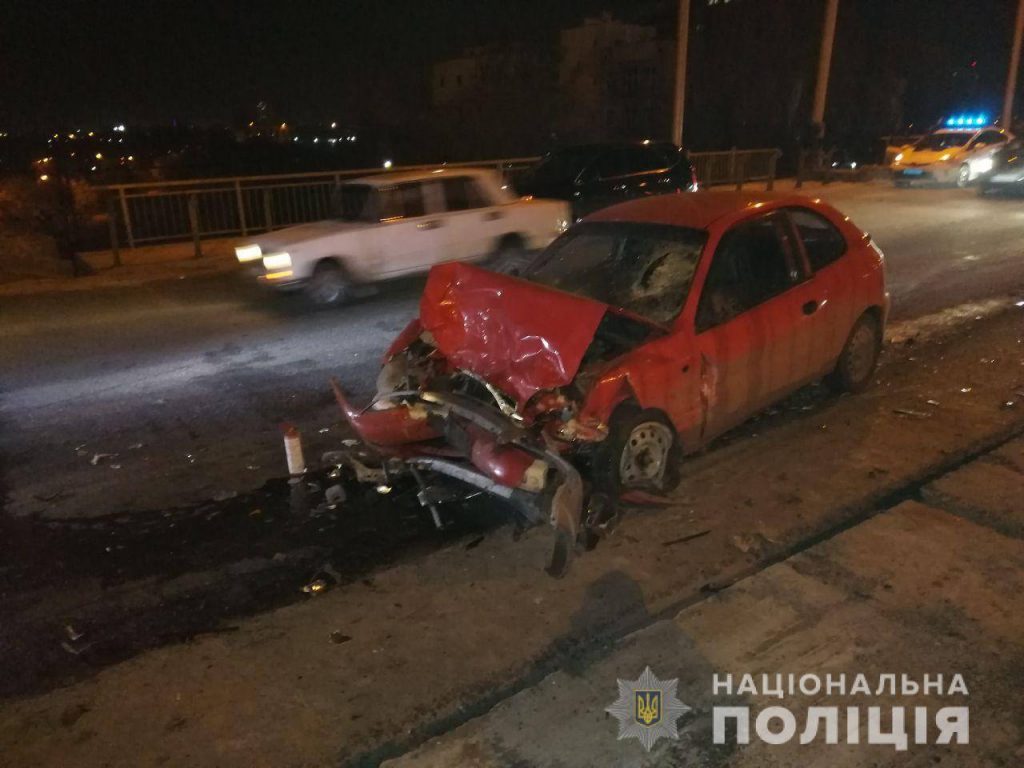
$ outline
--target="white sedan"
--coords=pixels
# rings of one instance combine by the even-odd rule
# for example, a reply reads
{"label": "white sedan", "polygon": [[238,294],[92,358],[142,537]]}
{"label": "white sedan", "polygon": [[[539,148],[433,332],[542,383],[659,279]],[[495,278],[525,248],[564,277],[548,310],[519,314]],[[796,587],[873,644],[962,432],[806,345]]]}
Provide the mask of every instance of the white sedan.
{"label": "white sedan", "polygon": [[520,198],[509,192],[498,174],[484,169],[440,169],[432,171],[397,173],[362,178],[343,183],[338,189],[336,218],[293,227],[266,234],[236,248],[238,261],[252,265],[260,282],[283,290],[303,288],[314,302],[324,305],[343,303],[359,286],[426,271],[440,262],[492,260],[493,268],[514,273],[525,263],[525,253],[544,247],[569,226],[569,206],[563,201]]}

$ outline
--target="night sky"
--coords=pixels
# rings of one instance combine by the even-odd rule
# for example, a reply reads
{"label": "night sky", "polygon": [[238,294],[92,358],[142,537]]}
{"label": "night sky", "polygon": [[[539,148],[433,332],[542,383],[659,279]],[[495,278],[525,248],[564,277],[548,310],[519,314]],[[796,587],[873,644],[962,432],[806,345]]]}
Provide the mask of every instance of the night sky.
{"label": "night sky", "polygon": [[[626,20],[644,21],[671,30],[675,1],[613,2],[598,0],[401,0],[257,2],[168,2],[92,0],[5,0],[0,27],[0,127],[34,130],[139,122],[231,122],[251,113],[257,100],[269,101],[276,113],[291,120],[370,120],[390,111],[394,119],[426,98],[426,64],[468,45],[506,39],[542,37],[605,9]],[[1010,43],[1014,0],[842,0],[836,65],[845,84],[856,83],[859,61],[883,62],[908,78],[911,109],[926,113],[942,103],[950,72],[977,56],[978,64],[967,75],[978,79],[978,99],[998,105]],[[798,34],[817,34],[818,19],[782,19]],[[788,0],[731,0],[735,3],[772,3],[782,7]]]}

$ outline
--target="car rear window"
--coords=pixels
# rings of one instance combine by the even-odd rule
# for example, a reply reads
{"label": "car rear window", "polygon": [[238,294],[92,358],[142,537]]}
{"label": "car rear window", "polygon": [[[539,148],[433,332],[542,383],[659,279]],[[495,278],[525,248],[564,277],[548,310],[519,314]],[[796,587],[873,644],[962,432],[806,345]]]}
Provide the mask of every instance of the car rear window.
{"label": "car rear window", "polygon": [[662,225],[609,222],[592,222],[578,225],[551,244],[529,267],[524,276],[532,281],[621,308],[661,325],[669,325],[679,313],[690,289],[700,254],[706,241],[706,233],[700,230]]}

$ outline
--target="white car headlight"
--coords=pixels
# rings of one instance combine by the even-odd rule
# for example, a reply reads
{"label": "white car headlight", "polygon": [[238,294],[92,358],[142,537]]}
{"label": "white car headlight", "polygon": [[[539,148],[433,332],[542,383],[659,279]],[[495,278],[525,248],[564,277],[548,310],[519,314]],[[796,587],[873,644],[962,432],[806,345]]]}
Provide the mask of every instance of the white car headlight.
{"label": "white car headlight", "polygon": [[241,246],[235,249],[237,259],[240,263],[244,263],[254,261],[260,259],[262,255],[261,247],[255,243],[251,245]]}
{"label": "white car headlight", "polygon": [[981,158],[973,163],[973,168],[976,173],[986,173],[992,170],[994,163],[992,158]]}
{"label": "white car headlight", "polygon": [[269,272],[275,272],[289,270],[292,265],[290,254],[286,252],[270,254],[262,258],[264,268]]}

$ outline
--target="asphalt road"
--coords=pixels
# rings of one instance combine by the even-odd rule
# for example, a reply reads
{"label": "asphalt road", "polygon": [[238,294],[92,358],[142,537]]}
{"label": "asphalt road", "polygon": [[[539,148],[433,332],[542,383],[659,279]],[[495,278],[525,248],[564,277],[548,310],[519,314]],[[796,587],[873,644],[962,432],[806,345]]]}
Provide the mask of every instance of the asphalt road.
{"label": "asphalt road", "polygon": [[[5,298],[0,305],[0,375],[2,379],[0,454],[6,454],[9,511],[67,515],[176,504],[227,490],[246,490],[283,473],[276,424],[285,420],[298,422],[312,441],[311,456],[327,442],[337,422],[325,382],[335,374],[357,393],[370,391],[381,351],[416,311],[420,281],[387,286],[377,296],[334,311],[310,311],[299,297],[267,296],[235,274],[151,283],[139,287]],[[880,183],[805,188],[805,192],[831,201],[873,235],[887,255],[894,319],[912,318],[966,302],[1024,290],[1024,202],[1018,199],[982,199],[969,189],[899,189]],[[75,491],[76,497],[59,507],[37,503],[51,494],[54,482]],[[97,466],[122,468],[147,482],[134,484]],[[96,453],[116,454],[93,463]]]}

